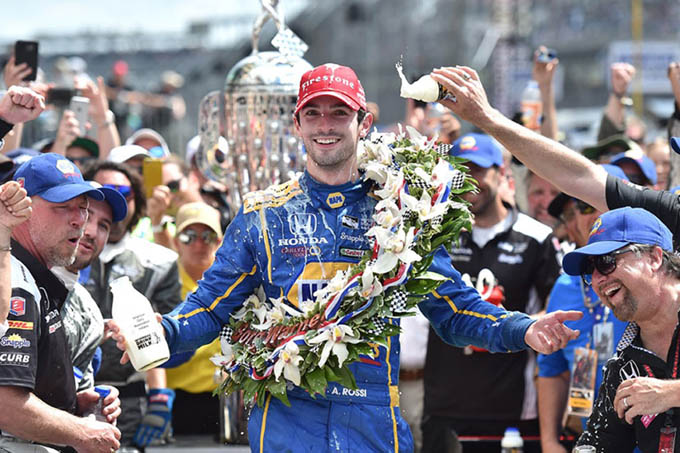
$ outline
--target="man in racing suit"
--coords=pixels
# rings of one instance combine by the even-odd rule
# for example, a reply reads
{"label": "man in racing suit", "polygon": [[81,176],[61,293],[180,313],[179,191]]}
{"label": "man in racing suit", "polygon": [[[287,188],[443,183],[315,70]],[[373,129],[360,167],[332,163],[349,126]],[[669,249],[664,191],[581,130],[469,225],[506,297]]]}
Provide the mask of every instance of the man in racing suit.
{"label": "man in racing suit", "polygon": [[[297,132],[302,136],[308,156],[307,171],[289,182],[247,195],[240,211],[228,229],[213,266],[205,273],[197,291],[162,321],[172,353],[194,349],[213,340],[234,311],[239,309],[246,298],[262,286],[267,297],[276,298],[283,296],[296,307],[308,299],[340,270],[348,269],[369,247],[365,234],[371,223],[376,201],[368,195],[372,184],[358,175],[356,152],[358,140],[368,132],[373,118],[365,112],[366,100],[359,81],[351,68],[326,63],[302,76],[295,120]],[[250,447],[255,452],[310,451],[405,452],[413,450],[412,438],[406,423],[399,414],[399,397],[397,387],[399,356],[399,337],[390,337],[386,347],[376,345],[372,354],[351,365],[358,389],[352,390],[330,382],[324,397],[314,399],[300,388],[289,386],[290,408],[268,394],[263,407],[254,407],[249,422]],[[451,278],[420,303],[420,310],[430,319],[437,333],[449,343],[462,346],[472,343],[496,352],[509,352],[526,348],[526,342],[539,349],[539,336],[548,335],[547,350],[556,350],[577,334],[559,323],[574,314],[563,314],[533,323],[525,314],[508,312],[482,301],[477,293],[466,286],[452,267],[446,250],[438,249],[431,270]],[[120,347],[125,339],[117,336]]]}

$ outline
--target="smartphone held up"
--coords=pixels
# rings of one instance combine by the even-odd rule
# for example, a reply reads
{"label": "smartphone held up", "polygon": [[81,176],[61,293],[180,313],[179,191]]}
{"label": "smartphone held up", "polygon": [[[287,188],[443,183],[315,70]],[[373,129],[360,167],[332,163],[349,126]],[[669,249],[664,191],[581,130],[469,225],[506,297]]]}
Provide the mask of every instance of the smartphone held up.
{"label": "smartphone held up", "polygon": [[19,40],[15,42],[14,52],[15,60],[15,64],[18,65],[25,63],[31,68],[31,73],[24,77],[23,81],[34,81],[36,80],[38,65],[38,41],[27,41]]}

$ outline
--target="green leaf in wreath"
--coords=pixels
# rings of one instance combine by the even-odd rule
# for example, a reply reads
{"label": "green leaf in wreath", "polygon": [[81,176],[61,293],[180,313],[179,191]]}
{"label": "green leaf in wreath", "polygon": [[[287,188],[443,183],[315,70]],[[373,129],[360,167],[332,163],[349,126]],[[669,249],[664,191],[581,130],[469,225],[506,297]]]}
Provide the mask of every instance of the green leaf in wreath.
{"label": "green leaf in wreath", "polygon": [[433,280],[427,279],[421,278],[423,279],[411,279],[404,285],[407,292],[414,294],[421,295],[425,295],[430,293],[441,285],[444,282],[441,280]]}
{"label": "green leaf in wreath", "polygon": [[272,379],[270,383],[267,386],[267,388],[272,395],[282,401],[286,406],[291,407],[291,405],[287,397],[286,384],[284,378],[277,382],[276,380]]}
{"label": "green leaf in wreath", "polygon": [[327,386],[327,381],[324,370],[318,367],[305,375],[305,379],[307,383],[309,388],[312,392],[321,394],[325,394],[325,390]]}
{"label": "green leaf in wreath", "polygon": [[337,382],[344,387],[355,390],[358,388],[355,380],[354,376],[347,366],[343,366],[343,367],[336,371],[338,377]]}

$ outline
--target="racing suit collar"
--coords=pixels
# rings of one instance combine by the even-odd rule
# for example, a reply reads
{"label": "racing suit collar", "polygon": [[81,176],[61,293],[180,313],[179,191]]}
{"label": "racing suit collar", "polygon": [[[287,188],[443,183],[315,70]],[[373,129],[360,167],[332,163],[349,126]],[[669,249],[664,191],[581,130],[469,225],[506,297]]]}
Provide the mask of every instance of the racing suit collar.
{"label": "racing suit collar", "polygon": [[300,179],[300,184],[307,187],[307,192],[316,206],[335,209],[360,200],[364,198],[369,191],[372,185],[372,181],[366,180],[363,176],[353,182],[349,182],[339,185],[329,185],[316,181],[306,170]]}
{"label": "racing suit collar", "polygon": [[107,263],[111,261],[117,256],[122,253],[129,248],[128,246],[128,242],[131,237],[128,231],[118,242],[114,243],[107,243],[100,254],[99,258],[102,263]]}

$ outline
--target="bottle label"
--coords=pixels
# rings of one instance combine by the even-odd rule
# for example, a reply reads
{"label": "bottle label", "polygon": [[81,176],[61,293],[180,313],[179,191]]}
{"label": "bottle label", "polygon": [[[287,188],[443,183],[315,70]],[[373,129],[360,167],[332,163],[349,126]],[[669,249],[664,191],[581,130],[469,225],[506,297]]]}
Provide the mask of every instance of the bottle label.
{"label": "bottle label", "polygon": [[522,117],[522,121],[525,127],[536,131],[540,129],[540,123],[542,112],[542,105],[540,101],[522,101],[521,105]]}
{"label": "bottle label", "polygon": [[144,335],[135,339],[135,343],[138,349],[141,350],[162,342],[162,338],[160,336],[157,332],[152,332],[152,333]]}

